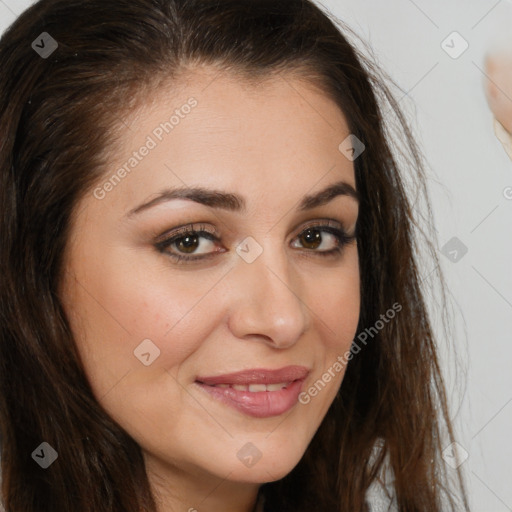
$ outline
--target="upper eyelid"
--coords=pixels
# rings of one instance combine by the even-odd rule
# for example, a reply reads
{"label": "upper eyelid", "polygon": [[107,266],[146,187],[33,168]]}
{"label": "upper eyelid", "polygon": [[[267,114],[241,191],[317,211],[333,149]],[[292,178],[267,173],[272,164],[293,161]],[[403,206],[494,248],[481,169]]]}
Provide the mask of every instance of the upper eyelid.
{"label": "upper eyelid", "polygon": [[[156,241],[163,241],[192,232],[199,233],[204,231],[220,239],[220,232],[215,228],[208,229],[209,225],[205,222],[192,222],[167,230],[156,238]],[[293,228],[293,231],[299,234],[306,229],[313,227],[320,227],[325,226],[338,228],[345,232],[347,231],[345,223],[338,220],[324,218],[326,219],[317,219],[310,221],[306,221],[302,222],[297,226]]]}
{"label": "upper eyelid", "polygon": [[155,243],[160,243],[165,242],[171,239],[183,236],[189,233],[201,233],[204,231],[217,238],[219,237],[219,232],[215,229],[210,230],[206,228],[205,223],[188,223],[188,224],[167,230],[163,233],[159,235],[155,238]]}

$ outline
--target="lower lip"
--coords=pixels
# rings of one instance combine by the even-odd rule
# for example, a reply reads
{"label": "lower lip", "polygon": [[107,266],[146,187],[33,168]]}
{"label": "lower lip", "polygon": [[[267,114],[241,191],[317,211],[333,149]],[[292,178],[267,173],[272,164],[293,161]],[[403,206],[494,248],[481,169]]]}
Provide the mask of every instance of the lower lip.
{"label": "lower lip", "polygon": [[288,387],[277,391],[269,391],[253,392],[237,390],[230,388],[223,388],[211,386],[196,382],[199,386],[212,396],[222,402],[227,404],[248,415],[259,418],[265,418],[280,415],[290,410],[298,401],[299,396],[304,379],[300,379],[292,382]]}

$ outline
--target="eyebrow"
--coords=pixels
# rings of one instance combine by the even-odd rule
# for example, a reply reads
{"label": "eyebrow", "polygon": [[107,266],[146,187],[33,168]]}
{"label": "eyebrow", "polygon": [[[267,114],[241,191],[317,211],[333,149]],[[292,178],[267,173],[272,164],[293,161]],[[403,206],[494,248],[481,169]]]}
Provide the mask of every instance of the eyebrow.
{"label": "eyebrow", "polygon": [[[218,208],[241,213],[246,210],[246,201],[242,196],[232,193],[199,187],[182,187],[173,189],[167,189],[159,193],[155,198],[136,207],[128,212],[127,217],[132,217],[157,205],[176,199],[183,199],[196,202],[212,208]],[[304,196],[297,207],[298,211],[306,211],[326,204],[338,196],[345,196],[350,197],[360,203],[360,195],[358,191],[348,183],[343,181],[339,181],[313,194]]]}

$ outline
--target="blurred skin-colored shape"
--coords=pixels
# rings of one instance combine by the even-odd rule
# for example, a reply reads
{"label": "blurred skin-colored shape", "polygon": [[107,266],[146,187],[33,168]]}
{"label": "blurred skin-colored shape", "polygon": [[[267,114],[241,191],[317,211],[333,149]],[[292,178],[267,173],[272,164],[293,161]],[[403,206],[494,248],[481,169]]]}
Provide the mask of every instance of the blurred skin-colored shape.
{"label": "blurred skin-colored shape", "polygon": [[494,116],[494,127],[497,138],[499,139],[508,155],[512,160],[512,42],[510,44],[491,51],[486,55],[485,62],[485,69],[486,77],[484,86],[488,104]]}

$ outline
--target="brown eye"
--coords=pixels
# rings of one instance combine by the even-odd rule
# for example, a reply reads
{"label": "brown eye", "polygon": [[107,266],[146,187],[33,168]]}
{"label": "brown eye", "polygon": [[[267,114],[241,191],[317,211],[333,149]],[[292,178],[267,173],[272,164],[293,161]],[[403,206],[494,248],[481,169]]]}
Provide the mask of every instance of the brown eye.
{"label": "brown eye", "polygon": [[209,232],[191,232],[183,235],[175,236],[166,241],[160,243],[160,248],[163,249],[175,248],[175,251],[165,251],[171,253],[175,252],[189,254],[194,254],[200,249],[198,256],[213,252],[214,251],[208,251],[208,245],[213,243],[215,239]]}
{"label": "brown eye", "polygon": [[330,225],[317,225],[309,227],[299,234],[297,238],[301,245],[294,245],[294,247],[307,249],[325,256],[332,254],[339,253],[344,246],[356,238],[356,235],[348,236],[343,229]]}
{"label": "brown eye", "polygon": [[318,229],[306,229],[300,236],[301,241],[303,242],[304,246],[310,249],[316,249],[320,245],[322,241],[322,237]]}
{"label": "brown eye", "polygon": [[209,256],[214,255],[215,251],[215,242],[219,240],[216,235],[208,230],[202,225],[198,229],[194,229],[193,225],[188,226],[175,230],[166,238],[157,242],[155,246],[159,251],[168,255],[177,260],[184,259],[197,259]]}

